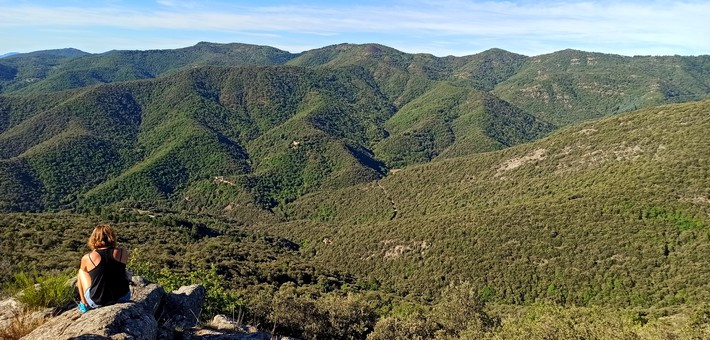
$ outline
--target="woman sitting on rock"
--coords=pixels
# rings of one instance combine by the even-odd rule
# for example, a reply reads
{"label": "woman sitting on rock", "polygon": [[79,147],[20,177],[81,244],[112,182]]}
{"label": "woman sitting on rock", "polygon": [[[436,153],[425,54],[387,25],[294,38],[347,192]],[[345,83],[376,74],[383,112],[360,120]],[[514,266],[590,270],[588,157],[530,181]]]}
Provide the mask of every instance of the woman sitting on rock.
{"label": "woman sitting on rock", "polygon": [[116,248],[116,235],[109,225],[105,224],[95,227],[88,240],[88,245],[92,251],[82,257],[78,276],[77,285],[81,301],[78,308],[84,313],[90,309],[122,302],[130,301],[129,283],[126,274],[126,266],[129,256],[128,250],[121,248]]}

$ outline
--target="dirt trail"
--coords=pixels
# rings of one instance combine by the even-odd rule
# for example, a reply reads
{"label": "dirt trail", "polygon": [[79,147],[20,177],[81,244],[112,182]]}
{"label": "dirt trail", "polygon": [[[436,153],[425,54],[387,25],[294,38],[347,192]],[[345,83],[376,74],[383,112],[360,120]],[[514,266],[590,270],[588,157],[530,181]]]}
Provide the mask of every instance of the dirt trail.
{"label": "dirt trail", "polygon": [[375,182],[377,183],[378,187],[382,190],[384,194],[386,199],[389,200],[392,206],[393,212],[392,217],[391,215],[390,220],[392,220],[397,217],[398,211],[396,205],[394,201],[388,193],[386,189],[381,185],[379,181]]}

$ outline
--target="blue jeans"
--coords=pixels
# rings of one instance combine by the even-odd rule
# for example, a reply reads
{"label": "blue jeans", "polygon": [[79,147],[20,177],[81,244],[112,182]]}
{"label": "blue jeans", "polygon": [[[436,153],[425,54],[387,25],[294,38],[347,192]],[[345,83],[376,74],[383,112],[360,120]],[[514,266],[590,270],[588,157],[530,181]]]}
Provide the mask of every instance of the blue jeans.
{"label": "blue jeans", "polygon": [[[90,288],[85,289],[85,298],[89,307],[93,308],[91,309],[102,307],[102,306],[96,304],[91,298]],[[117,303],[122,303],[130,301],[131,295],[130,288],[128,292],[128,293],[122,297],[118,299]]]}

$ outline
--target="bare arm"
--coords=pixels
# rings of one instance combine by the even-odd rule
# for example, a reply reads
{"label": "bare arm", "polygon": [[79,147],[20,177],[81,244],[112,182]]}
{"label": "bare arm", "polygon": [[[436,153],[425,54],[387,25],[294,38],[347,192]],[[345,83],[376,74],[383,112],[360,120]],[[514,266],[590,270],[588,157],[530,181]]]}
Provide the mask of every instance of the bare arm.
{"label": "bare arm", "polygon": [[123,248],[123,256],[121,260],[122,263],[127,264],[127,263],[129,259],[129,251],[130,250]]}
{"label": "bare arm", "polygon": [[81,259],[80,264],[80,269],[88,272],[90,264],[91,264],[89,259],[90,253],[89,254],[85,254]]}
{"label": "bare arm", "polygon": [[114,254],[113,255],[116,260],[122,263],[127,264],[129,257],[129,250],[124,248],[119,248],[114,250]]}

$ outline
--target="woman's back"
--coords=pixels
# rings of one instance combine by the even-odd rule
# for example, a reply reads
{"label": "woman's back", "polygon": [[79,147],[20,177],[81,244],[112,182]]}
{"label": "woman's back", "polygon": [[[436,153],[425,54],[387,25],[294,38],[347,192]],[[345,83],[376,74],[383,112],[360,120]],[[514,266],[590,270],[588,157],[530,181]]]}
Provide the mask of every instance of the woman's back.
{"label": "woman's back", "polygon": [[77,285],[81,301],[77,306],[82,313],[88,312],[89,308],[96,308],[120,302],[128,302],[130,298],[129,284],[126,275],[126,265],[129,256],[128,251],[122,248],[116,248],[116,235],[110,226],[106,224],[95,226],[86,243],[92,251],[82,257],[80,267],[77,274]]}
{"label": "woman's back", "polygon": [[[107,248],[105,249],[97,249],[94,251],[100,255],[100,262],[94,262],[90,253],[89,260],[96,266],[88,271],[91,278],[90,295],[92,300],[98,305],[109,305],[115,303],[129,292],[129,284],[126,275],[126,264],[120,261],[125,250],[121,249]],[[120,254],[115,257],[115,253]]]}

